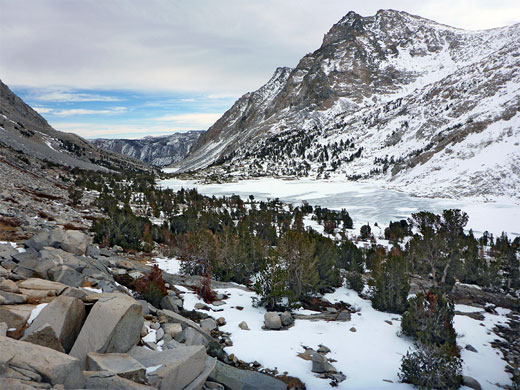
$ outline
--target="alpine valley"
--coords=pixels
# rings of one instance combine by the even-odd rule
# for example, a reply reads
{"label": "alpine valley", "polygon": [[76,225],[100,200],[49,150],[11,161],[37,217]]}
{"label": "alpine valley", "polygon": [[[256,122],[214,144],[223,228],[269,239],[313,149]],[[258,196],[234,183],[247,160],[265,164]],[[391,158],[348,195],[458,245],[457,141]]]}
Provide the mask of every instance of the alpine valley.
{"label": "alpine valley", "polygon": [[271,79],[257,91],[245,94],[198,140],[186,159],[174,166],[182,172],[204,169],[219,176],[230,175],[243,178],[265,176],[364,179],[392,188],[422,196],[449,197],[477,197],[483,199],[520,198],[520,24],[483,31],[467,31],[446,26],[405,12],[382,10],[367,18],[351,11],[326,33],[320,48],[302,58],[295,68],[278,68]]}

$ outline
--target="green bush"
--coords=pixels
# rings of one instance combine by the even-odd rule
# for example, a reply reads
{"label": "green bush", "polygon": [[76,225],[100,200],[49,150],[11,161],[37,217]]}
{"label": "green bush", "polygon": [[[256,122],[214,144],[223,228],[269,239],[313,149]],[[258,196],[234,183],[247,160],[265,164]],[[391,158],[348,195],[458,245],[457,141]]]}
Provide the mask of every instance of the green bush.
{"label": "green bush", "polygon": [[460,358],[446,353],[443,349],[416,344],[416,350],[408,352],[403,358],[401,364],[401,371],[399,375],[400,380],[405,383],[409,383],[421,389],[438,389],[449,390],[459,388],[462,382],[462,367]]}
{"label": "green bush", "polygon": [[358,294],[362,292],[364,288],[364,283],[361,274],[357,272],[351,271],[352,272],[348,272],[346,278],[348,287],[356,291]]}
{"label": "green bush", "polygon": [[408,305],[407,298],[410,287],[406,261],[399,253],[391,253],[380,270],[376,272],[375,292],[372,299],[373,307],[377,310],[399,314],[403,313],[407,308]]}
{"label": "green bush", "polygon": [[458,355],[456,343],[456,334],[453,325],[454,309],[454,305],[446,299],[445,295],[432,291],[426,294],[420,293],[415,297],[408,300],[409,305],[408,309],[403,315],[401,325],[403,334],[413,337],[423,345],[430,347],[442,347],[453,355]]}

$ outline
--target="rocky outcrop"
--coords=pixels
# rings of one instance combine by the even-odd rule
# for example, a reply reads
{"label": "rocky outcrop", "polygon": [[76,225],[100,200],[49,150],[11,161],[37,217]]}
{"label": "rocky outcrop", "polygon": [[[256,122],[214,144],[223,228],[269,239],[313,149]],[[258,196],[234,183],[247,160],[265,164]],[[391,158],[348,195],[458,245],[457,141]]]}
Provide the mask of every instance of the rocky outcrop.
{"label": "rocky outcrop", "polygon": [[5,378],[32,380],[36,382],[46,382],[53,386],[58,385],[62,385],[67,389],[73,389],[82,388],[85,381],[81,368],[79,360],[75,358],[48,348],[0,336],[0,360],[6,371],[1,375]]}
{"label": "rocky outcrop", "polygon": [[224,384],[228,388],[232,390],[261,390],[265,389],[278,390],[285,390],[287,387],[285,383],[279,380],[267,375],[254,371],[241,370],[217,361],[216,366],[209,376],[209,379],[216,382]]}
{"label": "rocky outcrop", "polygon": [[128,351],[138,342],[143,324],[142,309],[140,304],[133,299],[123,294],[109,294],[98,301],[91,310],[70,352],[71,356],[74,356],[80,359],[82,363],[82,367],[85,367],[85,361],[86,355],[90,352],[104,353],[119,352],[123,353]]}

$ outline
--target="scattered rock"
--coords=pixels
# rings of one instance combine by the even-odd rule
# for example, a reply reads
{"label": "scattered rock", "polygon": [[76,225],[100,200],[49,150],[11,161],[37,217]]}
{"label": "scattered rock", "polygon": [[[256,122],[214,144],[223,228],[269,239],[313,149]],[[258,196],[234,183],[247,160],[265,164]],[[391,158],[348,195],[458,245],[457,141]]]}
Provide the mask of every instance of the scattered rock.
{"label": "scattered rock", "polygon": [[20,305],[0,305],[0,317],[3,322],[7,323],[8,328],[14,328],[19,329],[23,327],[26,323],[29,318],[32,311],[36,306],[27,304]]}
{"label": "scattered rock", "polygon": [[116,353],[100,354],[92,352],[87,354],[86,364],[88,371],[108,371],[135,382],[143,383],[145,378],[145,367],[127,353]]}
{"label": "scattered rock", "polygon": [[319,353],[326,354],[332,351],[327,347],[323,345],[320,344],[318,350]]}
{"label": "scattered rock", "polygon": [[62,283],[68,286],[77,287],[81,287],[84,281],[84,276],[73,268],[67,265],[58,265],[48,270],[49,277],[54,281]]}
{"label": "scattered rock", "polygon": [[357,329],[355,327],[351,327],[349,330],[352,332],[357,332]]}
{"label": "scattered rock", "polygon": [[33,329],[31,333],[26,334],[20,341],[23,341],[42,346],[55,350],[62,353],[66,353],[56,334],[52,326],[48,324],[43,324],[41,327]]}
{"label": "scattered rock", "polygon": [[171,338],[175,338],[176,336],[182,332],[182,328],[181,324],[177,323],[175,323],[171,324],[167,323],[163,325],[163,326],[165,334],[170,336]]}
{"label": "scattered rock", "polygon": [[281,313],[280,317],[282,325],[285,326],[289,326],[293,324],[294,322],[294,320],[291,314],[287,311],[286,311],[282,313]]}
{"label": "scattered rock", "polygon": [[134,347],[128,352],[132,357],[147,368],[147,379],[148,383],[162,390],[177,389],[183,389],[194,381],[204,370],[206,363],[206,355],[205,348],[201,346],[179,346],[178,348],[165,350],[160,352],[152,351],[146,349],[142,347]]}
{"label": "scattered rock", "polygon": [[220,317],[216,320],[218,327],[226,325],[226,321],[224,317]]}
{"label": "scattered rock", "polygon": [[472,352],[478,353],[478,352],[472,345],[468,344],[469,345],[466,345],[465,349]]}
{"label": "scattered rock", "polygon": [[11,293],[17,293],[19,292],[19,288],[17,284],[14,281],[7,279],[0,281],[0,290]]}
{"label": "scattered rock", "polygon": [[325,356],[321,354],[317,353],[316,353],[312,355],[312,372],[319,373],[337,373],[337,370],[330,364]]}
{"label": "scattered rock", "polygon": [[82,361],[82,367],[85,367],[85,358],[88,352],[108,353],[117,352],[123,353],[127,352],[138,342],[142,326],[144,322],[141,305],[133,299],[123,294],[116,293],[112,294],[108,294],[103,298],[98,300],[91,310],[79,335],[69,354],[76,357]]}
{"label": "scattered rock", "polygon": [[463,385],[471,388],[477,390],[482,390],[482,388],[480,384],[475,378],[468,376],[463,376]]}
{"label": "scattered rock", "polygon": [[200,327],[208,332],[217,328],[217,325],[215,321],[211,318],[207,318],[200,321]]}
{"label": "scattered rock", "polygon": [[86,379],[85,385],[85,389],[108,390],[153,390],[154,387],[136,383],[127,379],[121,377],[111,372],[107,371],[84,371]]}
{"label": "scattered rock", "polygon": [[237,390],[263,390],[267,389],[272,390],[285,390],[287,387],[285,383],[273,377],[255,371],[243,370],[225,364],[217,360],[215,368],[209,375],[209,380],[223,384],[226,389]]}
{"label": "scattered rock", "polygon": [[7,366],[16,367],[23,367],[27,370],[36,373],[42,377],[53,386],[61,384],[68,388],[75,389],[82,388],[85,381],[81,368],[79,360],[75,358],[48,348],[33,344],[4,337],[0,337],[0,361],[7,362]]}
{"label": "scattered rock", "polygon": [[279,314],[275,312],[267,312],[264,316],[264,324],[265,328],[272,330],[278,330],[282,328],[282,323]]}
{"label": "scattered rock", "polygon": [[177,304],[177,299],[168,295],[167,295],[162,298],[162,299],[160,303],[161,308],[173,311],[177,313],[179,313],[179,307]]}
{"label": "scattered rock", "polygon": [[182,332],[175,337],[175,340],[188,346],[201,345],[205,346],[208,344],[209,340],[200,333],[195,330],[195,329],[190,327],[186,327]]}
{"label": "scattered rock", "polygon": [[0,295],[3,299],[3,304],[6,305],[13,305],[26,303],[28,301],[28,297],[26,295],[13,293],[4,291],[0,291]]}
{"label": "scattered rock", "polygon": [[38,316],[24,334],[29,335],[37,329],[42,327],[44,324],[48,324],[52,327],[64,350],[68,353],[71,349],[80,331],[85,320],[85,306],[83,302],[76,298],[65,296],[59,296],[46,306],[42,310]]}
{"label": "scattered rock", "polygon": [[247,323],[244,321],[243,321],[239,323],[238,327],[243,330],[250,330]]}
{"label": "scattered rock", "polygon": [[197,302],[194,307],[197,310],[205,310],[209,311],[210,309],[210,307],[202,303],[198,302]]}

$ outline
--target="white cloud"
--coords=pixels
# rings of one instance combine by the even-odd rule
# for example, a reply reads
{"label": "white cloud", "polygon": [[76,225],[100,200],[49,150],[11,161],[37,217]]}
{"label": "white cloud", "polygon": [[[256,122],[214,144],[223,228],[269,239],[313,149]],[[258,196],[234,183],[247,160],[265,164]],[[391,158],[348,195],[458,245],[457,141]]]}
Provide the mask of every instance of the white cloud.
{"label": "white cloud", "polygon": [[51,108],[41,107],[33,106],[35,107],[31,107],[40,114],[45,114],[52,113],[54,110]]}
{"label": "white cloud", "polygon": [[208,128],[219,119],[222,115],[222,113],[188,113],[186,114],[182,114],[166,115],[154,118],[155,121],[166,122],[172,122],[176,124],[182,125],[189,124],[193,128]]}
{"label": "white cloud", "polygon": [[34,96],[35,100],[47,102],[112,102],[121,101],[121,99],[113,97],[100,95],[96,94],[82,93],[78,93],[58,91],[44,93]]}
{"label": "white cloud", "polygon": [[86,109],[75,108],[77,109],[64,109],[58,110],[58,109],[49,111],[54,115],[57,116],[64,116],[87,115],[97,115],[114,114],[118,114],[123,113],[127,111],[127,107],[114,107],[116,108],[100,110]]}

